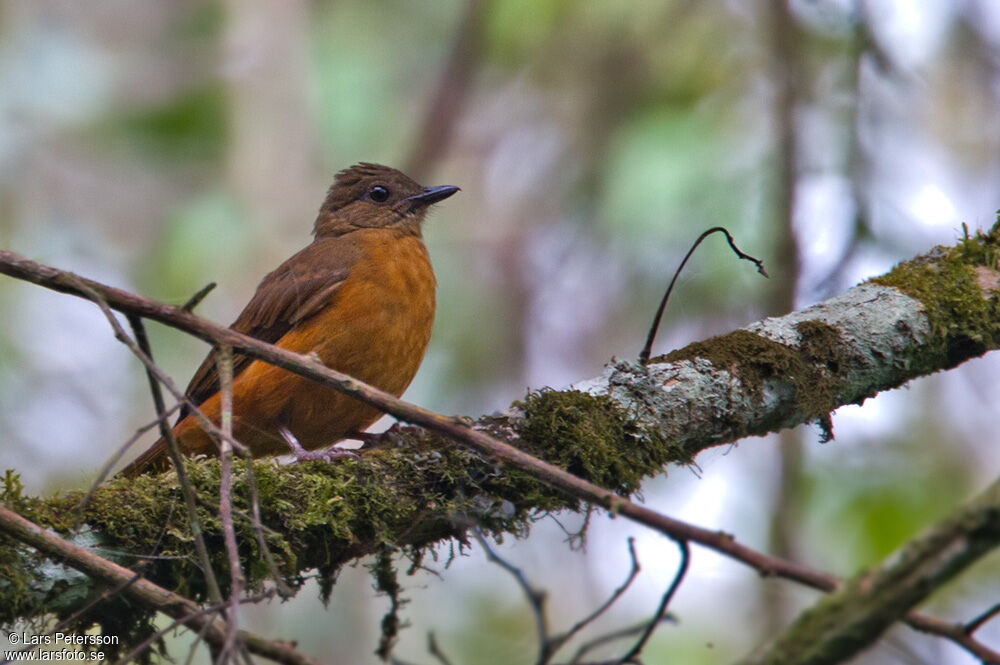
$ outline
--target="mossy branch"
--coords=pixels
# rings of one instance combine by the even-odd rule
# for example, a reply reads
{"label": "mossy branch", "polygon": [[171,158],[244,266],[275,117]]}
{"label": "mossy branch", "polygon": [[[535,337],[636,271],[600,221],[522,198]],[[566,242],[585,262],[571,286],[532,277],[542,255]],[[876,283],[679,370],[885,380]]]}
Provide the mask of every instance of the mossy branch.
{"label": "mossy branch", "polygon": [[[589,482],[627,496],[638,489],[643,478],[660,473],[668,463],[687,463],[704,448],[810,421],[829,423],[829,411],[994,349],[1000,344],[1000,314],[997,303],[999,230],[989,232],[900,265],[890,273],[816,306],[684,348],[643,366],[623,361],[610,365],[602,377],[578,384],[573,391],[533,393],[506,415],[481,419],[473,428],[402,403],[385,409],[395,415],[447,431],[453,428],[505,440]],[[418,558],[427,546],[453,537],[461,540],[470,521],[496,536],[526,534],[532,520],[548,511],[583,509],[581,497],[541,483],[515,459],[497,455],[501,461],[419,428],[403,428],[388,435],[381,446],[356,460],[281,468],[271,461],[255,462],[262,519],[287,583],[298,584],[307,570],[319,569],[329,582],[340,565],[391,542]],[[149,579],[196,599],[203,599],[184,510],[174,510],[181,498],[172,473],[110,482],[98,489],[83,515],[84,539],[105,555],[134,567],[137,556],[158,555],[143,571]],[[51,585],[52,571],[24,548],[4,547],[0,549],[0,622],[67,610],[88,586]],[[223,330],[183,311],[88,281],[113,308],[166,322],[325,382],[332,375],[297,358],[269,357],[257,342]],[[248,588],[259,589],[268,575],[252,531],[242,462],[234,468],[233,500]],[[216,460],[195,460],[187,464],[202,504],[200,517],[212,552],[223,557],[217,513],[219,466]],[[8,488],[2,500],[33,521],[69,534],[78,497],[27,498]],[[0,272],[78,295],[66,274],[0,251]],[[347,376],[344,390],[370,403],[380,404]],[[617,511],[635,504],[601,503]]]}
{"label": "mossy branch", "polygon": [[[740,665],[828,665],[846,662],[873,642],[897,620],[1000,543],[1000,481],[996,481],[971,502],[906,544],[879,566],[860,573],[803,613],[778,637],[757,653],[740,662]],[[950,637],[986,663],[1000,663],[1000,654],[975,642],[970,631],[959,628]],[[921,616],[909,624],[919,630],[929,630]],[[943,633],[935,625],[932,632]]]}
{"label": "mossy branch", "polygon": [[913,379],[947,369],[1000,346],[1000,222],[989,233],[964,238],[953,247],[938,247],[834,298],[781,317],[765,319],[738,330],[676,350],[652,360],[647,372],[635,363],[619,362],[608,366],[601,377],[573,386],[597,394],[607,394],[678,450],[679,459],[690,459],[706,448],[751,435],[761,435],[808,422],[818,423],[826,435],[832,435],[830,413],[842,405],[859,403],[883,390],[898,387]]}

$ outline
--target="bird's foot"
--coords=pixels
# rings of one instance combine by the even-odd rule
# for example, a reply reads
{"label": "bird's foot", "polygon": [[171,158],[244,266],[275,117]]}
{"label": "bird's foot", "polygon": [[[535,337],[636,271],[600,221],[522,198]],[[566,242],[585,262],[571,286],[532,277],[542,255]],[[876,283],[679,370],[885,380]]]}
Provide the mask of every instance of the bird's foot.
{"label": "bird's foot", "polygon": [[333,446],[313,451],[308,451],[304,449],[295,436],[286,427],[281,427],[279,431],[282,436],[291,449],[292,453],[295,458],[296,463],[308,461],[324,461],[331,462],[336,459],[347,457],[357,459],[361,459],[359,455],[353,451]]}

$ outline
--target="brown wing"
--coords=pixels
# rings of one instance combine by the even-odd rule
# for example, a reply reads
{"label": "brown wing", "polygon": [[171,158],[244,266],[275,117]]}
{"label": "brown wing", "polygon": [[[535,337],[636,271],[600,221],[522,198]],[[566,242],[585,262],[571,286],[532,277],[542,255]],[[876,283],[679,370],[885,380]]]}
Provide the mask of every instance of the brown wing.
{"label": "brown wing", "polygon": [[[347,278],[358,253],[356,246],[349,237],[317,240],[290,258],[263,279],[254,296],[230,328],[266,342],[275,343],[295,325],[317,313],[334,295]],[[214,351],[210,352],[194,375],[186,391],[186,396],[198,406],[220,389]],[[234,377],[240,374],[253,359],[237,352],[234,356]],[[184,406],[180,412],[181,419],[191,410]]]}

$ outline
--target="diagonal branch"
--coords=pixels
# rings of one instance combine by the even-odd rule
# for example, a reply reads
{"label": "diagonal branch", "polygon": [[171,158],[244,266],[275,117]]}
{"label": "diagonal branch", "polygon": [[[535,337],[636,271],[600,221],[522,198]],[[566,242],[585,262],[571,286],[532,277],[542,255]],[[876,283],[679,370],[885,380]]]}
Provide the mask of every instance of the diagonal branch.
{"label": "diagonal branch", "polygon": [[314,358],[285,350],[209,322],[184,310],[157,302],[19,257],[10,252],[0,251],[0,271],[55,290],[86,298],[94,296],[127,314],[145,316],[187,331],[203,339],[233,348],[326,385],[395,416],[465,444],[474,450],[529,473],[541,481],[566,494],[602,507],[659,531],[675,539],[694,542],[763,570],[791,578],[817,589],[824,588],[828,580],[805,567],[755,551],[736,542],[732,536],[682,522],[630,501],[613,492],[488,434],[483,430],[404,401],[340,372],[330,369]]}
{"label": "diagonal branch", "polygon": [[[1000,226],[989,233],[901,265],[877,283],[866,283],[837,298],[779,319],[769,319],[710,341],[689,345],[646,368],[630,363],[615,364],[601,378],[582,385],[588,392],[608,395],[645,425],[647,436],[662,437],[661,443],[674,448],[679,459],[689,459],[700,449],[750,434],[760,434],[810,420],[826,421],[829,411],[926,373],[946,368],[1000,345],[995,294],[998,284],[995,259],[1000,243]],[[315,359],[275,347],[204,320],[184,310],[159,303],[0,251],[0,272],[84,298],[80,280],[113,307],[129,314],[145,316],[184,330],[213,343],[222,344],[317,381],[404,420],[416,423],[534,475],[553,487],[684,540],[696,542],[738,558],[756,556],[718,534],[667,518],[534,457],[476,428],[403,401],[323,365]],[[797,576],[817,588],[821,585],[807,575]],[[759,569],[768,569],[767,562],[757,561]]]}
{"label": "diagonal branch", "polygon": [[[787,629],[763,650],[741,661],[741,665],[774,665],[791,662],[788,654],[794,654],[794,662],[815,665],[831,665],[844,662],[872,643],[895,622],[905,616],[911,626],[923,630],[930,627],[926,616],[906,614],[935,591],[996,547],[1000,538],[1000,480],[997,480],[973,500],[901,548],[878,567],[855,576],[804,613]],[[1000,654],[974,641],[963,640],[944,633],[986,663],[1000,663]]]}
{"label": "diagonal branch", "polygon": [[[811,421],[824,421],[832,410],[978,356],[1000,345],[996,296],[1000,283],[996,256],[1000,247],[1000,226],[988,234],[964,239],[952,248],[939,247],[837,297],[780,318],[772,318],[654,359],[648,367],[625,361],[610,364],[602,376],[578,384],[576,388],[614,399],[626,412],[637,414],[639,422],[674,448],[676,460],[687,460],[705,448]],[[468,426],[403,401],[323,365],[312,358],[281,349],[207,321],[191,313],[30,261],[9,251],[0,251],[0,272],[78,297],[87,297],[76,284],[80,279],[118,311],[150,318],[188,332],[212,344],[229,344],[233,349],[317,381],[394,416],[461,441],[522,469],[526,461],[515,448],[494,445]],[[550,467],[542,479],[570,491],[581,489]],[[603,496],[596,503],[614,508],[614,497]]]}
{"label": "diagonal branch", "polygon": [[[419,545],[460,534],[447,515],[475,513],[489,529],[523,530],[529,511],[579,508],[579,499],[596,504],[683,541],[697,542],[757,568],[764,574],[780,575],[826,591],[837,585],[831,576],[745,548],[729,536],[675,520],[622,498],[601,485],[626,493],[636,490],[643,477],[658,472],[668,461],[687,461],[699,450],[749,434],[757,434],[810,420],[826,421],[830,410],[927,373],[945,369],[999,346],[997,258],[1000,232],[995,230],[900,265],[887,275],[815,307],[685,348],[643,368],[633,363],[616,363],[601,377],[578,386],[587,392],[542,393],[530,396],[506,417],[484,418],[473,427],[395,399],[312,360],[221,328],[183,311],[93,282],[84,282],[111,306],[127,313],[156,319],[323,383],[396,416],[465,444],[468,449],[455,450],[425,433],[402,431],[388,438],[406,442],[404,455],[389,449],[311,475],[329,477],[341,502],[345,486],[338,476],[350,475],[353,490],[377,493],[391,487],[392,507],[368,501],[356,512],[323,521],[345,531],[339,544],[326,539],[322,562],[329,567],[371,550],[386,539]],[[76,276],[0,251],[0,272],[81,296]],[[516,505],[512,519],[483,510],[482,494]],[[160,479],[144,478],[140,484],[111,483],[110,492],[156,492]],[[197,463],[203,487],[210,485],[216,462]],[[456,467],[442,468],[452,462],[479,468],[456,484]],[[509,465],[502,475],[468,448]],[[541,491],[536,484],[524,484],[521,471],[559,491]],[[293,481],[297,471],[281,469],[282,481]],[[319,565],[316,559],[303,555],[298,565]],[[324,507],[350,512],[354,507],[323,503]],[[295,486],[271,488],[275,493],[299,491]],[[256,468],[274,477],[274,468],[262,463]],[[499,440],[497,435],[519,443],[517,448]],[[304,506],[305,502],[280,499],[289,505]],[[418,496],[412,502],[399,498],[407,493]],[[585,479],[566,472],[573,467]]]}
{"label": "diagonal branch", "polygon": [[[135,334],[135,340],[130,338],[114,316],[106,301],[95,291],[80,280],[76,279],[79,288],[98,306],[113,329],[115,337],[143,362],[157,411],[157,421],[161,434],[168,443],[168,451],[173,461],[189,517],[195,549],[202,568],[210,599],[216,603],[221,602],[222,596],[210,560],[204,540],[196,506],[197,499],[187,479],[180,451],[167,421],[167,412],[151,355],[142,320],[134,315],[127,316]],[[84,506],[92,493],[93,488],[79,505]]]}

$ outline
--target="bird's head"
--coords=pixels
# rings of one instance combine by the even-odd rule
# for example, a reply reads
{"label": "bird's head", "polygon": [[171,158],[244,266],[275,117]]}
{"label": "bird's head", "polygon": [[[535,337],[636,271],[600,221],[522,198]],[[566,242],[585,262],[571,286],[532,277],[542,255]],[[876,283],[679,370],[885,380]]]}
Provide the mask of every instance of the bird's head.
{"label": "bird's head", "polygon": [[419,235],[420,227],[429,206],[450,196],[460,189],[454,186],[423,187],[398,170],[386,166],[362,162],[338,173],[319,212],[314,229],[316,238],[342,235],[361,228],[383,228],[394,227]]}

